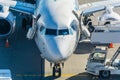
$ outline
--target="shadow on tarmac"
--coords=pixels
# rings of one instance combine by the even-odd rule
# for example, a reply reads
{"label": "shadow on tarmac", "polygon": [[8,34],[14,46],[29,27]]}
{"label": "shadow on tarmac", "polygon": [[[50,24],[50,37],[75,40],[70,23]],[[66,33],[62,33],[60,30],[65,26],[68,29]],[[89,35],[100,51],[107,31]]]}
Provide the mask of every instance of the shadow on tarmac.
{"label": "shadow on tarmac", "polygon": [[45,77],[41,80],[54,80],[60,77],[53,77],[52,75],[50,76]]}
{"label": "shadow on tarmac", "polygon": [[99,78],[98,76],[94,76],[90,74],[86,73],[88,72],[82,72],[84,73],[80,73],[65,80],[120,80],[120,75],[112,75],[110,78],[106,79]]}
{"label": "shadow on tarmac", "polygon": [[83,41],[83,43],[79,43],[77,46],[76,50],[75,50],[74,54],[87,54],[92,52],[94,48],[94,45],[90,44],[92,43],[86,42],[84,43]]}
{"label": "shadow on tarmac", "polygon": [[92,80],[92,79],[91,75],[90,75],[85,72],[81,73],[80,73],[67,79],[65,80]]}
{"label": "shadow on tarmac", "polygon": [[[8,47],[10,48],[6,48],[5,45],[5,41],[4,39],[0,39],[0,69],[10,69],[11,71],[12,76],[12,80],[41,80],[42,76],[44,76],[45,61],[40,56],[40,52],[35,43],[34,38],[33,40],[29,40],[26,38],[26,34],[28,30],[22,30],[21,26],[21,22],[22,18],[20,15],[20,17],[18,16],[17,19],[16,26],[14,34],[13,33],[9,39],[10,46]],[[18,15],[19,15],[20,14],[16,14]]]}

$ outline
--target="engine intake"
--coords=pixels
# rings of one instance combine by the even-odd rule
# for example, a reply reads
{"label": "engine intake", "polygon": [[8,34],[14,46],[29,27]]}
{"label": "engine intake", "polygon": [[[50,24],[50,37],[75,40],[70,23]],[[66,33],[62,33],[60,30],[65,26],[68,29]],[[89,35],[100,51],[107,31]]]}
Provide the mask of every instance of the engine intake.
{"label": "engine intake", "polygon": [[11,32],[12,28],[9,22],[5,19],[0,19],[0,37],[4,37],[8,36]]}
{"label": "engine intake", "polygon": [[0,37],[6,37],[10,35],[12,30],[12,28],[10,24],[10,22],[5,19],[0,19]]}
{"label": "engine intake", "polygon": [[0,39],[3,38],[7,38],[14,32],[15,28],[15,22],[16,18],[13,14],[13,13],[9,11],[9,7],[7,6],[2,6],[3,11],[0,12]]}

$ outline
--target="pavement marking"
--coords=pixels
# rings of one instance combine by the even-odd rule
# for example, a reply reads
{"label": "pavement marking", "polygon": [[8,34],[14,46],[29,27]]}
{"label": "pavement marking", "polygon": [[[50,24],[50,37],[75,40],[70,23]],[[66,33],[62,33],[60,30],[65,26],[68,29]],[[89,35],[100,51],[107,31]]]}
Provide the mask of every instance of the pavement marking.
{"label": "pavement marking", "polygon": [[[62,74],[61,77],[65,77],[76,76],[76,75],[79,76],[89,76],[86,74],[87,75],[83,74],[82,75],[76,74]],[[50,74],[45,74],[45,77],[49,76],[53,76]]]}

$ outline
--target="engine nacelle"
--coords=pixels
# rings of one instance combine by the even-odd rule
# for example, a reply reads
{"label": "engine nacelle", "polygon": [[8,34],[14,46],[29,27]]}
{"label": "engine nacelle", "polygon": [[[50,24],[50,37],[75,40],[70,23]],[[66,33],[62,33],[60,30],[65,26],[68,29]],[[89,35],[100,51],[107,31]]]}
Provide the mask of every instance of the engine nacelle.
{"label": "engine nacelle", "polygon": [[4,38],[8,37],[14,32],[15,26],[15,19],[14,15],[10,12],[6,12],[8,13],[0,13],[0,39],[1,37]]}

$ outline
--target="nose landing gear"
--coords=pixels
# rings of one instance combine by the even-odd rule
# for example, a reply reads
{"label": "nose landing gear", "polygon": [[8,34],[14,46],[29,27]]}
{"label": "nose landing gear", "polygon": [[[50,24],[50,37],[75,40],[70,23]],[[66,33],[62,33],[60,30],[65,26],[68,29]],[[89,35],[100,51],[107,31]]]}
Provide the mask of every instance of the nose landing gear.
{"label": "nose landing gear", "polygon": [[61,75],[61,68],[59,64],[55,64],[53,68],[53,76],[58,77],[62,76]]}
{"label": "nose landing gear", "polygon": [[61,75],[61,68],[60,63],[55,63],[53,67],[53,73],[52,73],[54,77],[60,77]]}

